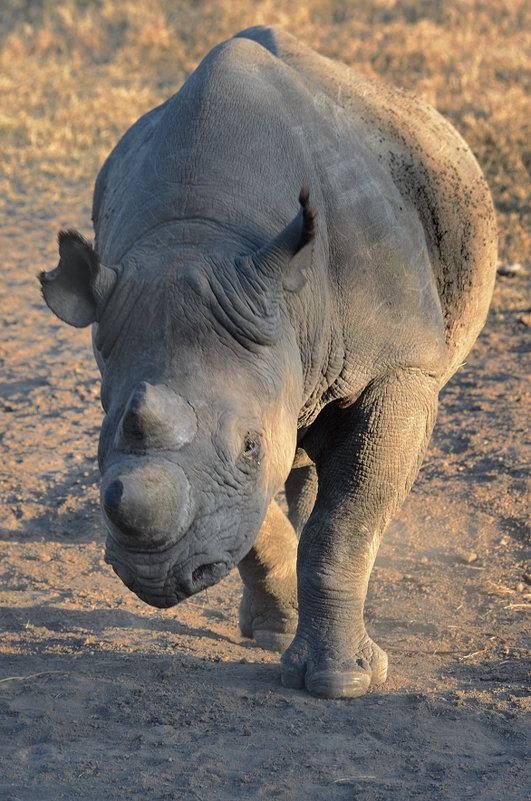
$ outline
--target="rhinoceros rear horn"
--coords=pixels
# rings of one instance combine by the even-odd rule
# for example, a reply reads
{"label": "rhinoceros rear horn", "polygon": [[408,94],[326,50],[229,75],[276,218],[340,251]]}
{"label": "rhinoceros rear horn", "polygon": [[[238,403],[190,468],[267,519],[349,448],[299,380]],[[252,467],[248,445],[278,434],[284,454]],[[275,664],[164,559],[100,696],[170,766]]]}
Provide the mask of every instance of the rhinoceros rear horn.
{"label": "rhinoceros rear horn", "polygon": [[41,272],[39,276],[44,298],[50,309],[63,321],[76,327],[84,327],[96,321],[106,298],[113,289],[117,276],[115,271],[102,265],[97,254],[90,244],[75,230],[59,232],[58,239],[60,259],[57,268],[48,272]]}
{"label": "rhinoceros rear horn", "polygon": [[176,450],[192,440],[197,430],[197,417],[192,407],[183,397],[178,395],[164,385],[154,385],[142,380],[136,387],[129,398],[118,429],[116,445],[121,448],[151,449],[149,448]]}
{"label": "rhinoceros rear horn", "polygon": [[315,238],[316,229],[315,214],[309,204],[309,188],[303,187],[300,192],[299,198],[300,208],[298,213],[292,220],[276,237],[261,248],[255,255],[253,262],[261,273],[270,274],[273,267],[281,281],[283,289],[289,291],[299,291],[307,280],[309,267],[311,262],[312,248],[306,248]]}

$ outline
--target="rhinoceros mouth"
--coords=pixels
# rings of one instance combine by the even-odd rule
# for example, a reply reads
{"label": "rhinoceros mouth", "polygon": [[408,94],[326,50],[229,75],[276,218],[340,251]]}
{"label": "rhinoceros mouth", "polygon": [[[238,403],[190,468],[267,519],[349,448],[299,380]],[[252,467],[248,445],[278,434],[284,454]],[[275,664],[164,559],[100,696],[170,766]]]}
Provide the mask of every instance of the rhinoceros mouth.
{"label": "rhinoceros mouth", "polygon": [[175,548],[170,548],[163,552],[155,552],[147,562],[145,552],[138,553],[129,552],[125,553],[123,548],[117,548],[110,534],[107,541],[105,560],[127,587],[146,603],[159,608],[167,608],[177,604],[194,594],[216,583],[226,576],[232,566],[226,560],[206,562],[204,556],[182,563],[176,559]]}
{"label": "rhinoceros mouth", "polygon": [[174,589],[169,593],[165,580],[160,583],[139,578],[135,571],[121,561],[112,560],[106,557],[106,560],[112,567],[117,576],[121,579],[125,586],[133,592],[142,600],[150,605],[160,608],[168,608],[177,604],[188,596],[183,593],[176,593]]}

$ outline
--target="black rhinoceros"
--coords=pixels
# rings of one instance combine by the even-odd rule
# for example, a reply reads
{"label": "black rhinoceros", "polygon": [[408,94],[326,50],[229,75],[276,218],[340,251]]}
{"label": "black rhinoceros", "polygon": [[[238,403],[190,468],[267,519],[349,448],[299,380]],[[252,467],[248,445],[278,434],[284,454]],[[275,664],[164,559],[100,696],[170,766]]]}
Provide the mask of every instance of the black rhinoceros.
{"label": "black rhinoceros", "polygon": [[[387,656],[365,633],[363,610],[368,581],[382,532],[413,484],[435,421],[438,392],[466,356],[484,323],[495,277],[496,228],[490,192],[473,156],[456,131],[424,102],[322,57],[283,31],[260,27],[247,30],[212,50],[176,95],[141,118],[122,138],[99,173],[94,198],[95,250],[74,230],[59,233],[60,265],[41,277],[44,299],[59,318],[74,326],[94,325],[94,349],[102,375],[101,397],[105,413],[99,448],[108,560],[125,584],[147,603],[166,608],[218,581],[237,565],[245,586],[239,615],[241,632],[266,647],[283,651],[281,670],[283,685],[326,697],[357,696],[386,678]],[[274,497],[284,485],[289,509],[286,517]]]}

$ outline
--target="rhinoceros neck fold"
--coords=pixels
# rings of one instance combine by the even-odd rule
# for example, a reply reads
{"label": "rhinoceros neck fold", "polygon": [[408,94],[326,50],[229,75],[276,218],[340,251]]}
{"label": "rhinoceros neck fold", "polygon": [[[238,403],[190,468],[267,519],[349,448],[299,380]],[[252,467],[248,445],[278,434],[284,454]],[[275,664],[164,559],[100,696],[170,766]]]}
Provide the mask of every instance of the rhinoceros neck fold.
{"label": "rhinoceros neck fold", "polygon": [[211,295],[209,299],[210,311],[219,324],[246,349],[253,349],[257,346],[273,345],[279,337],[280,321],[279,307],[280,291],[259,281],[258,276],[253,275],[249,266],[237,268],[231,265],[231,269],[209,271],[207,278]]}

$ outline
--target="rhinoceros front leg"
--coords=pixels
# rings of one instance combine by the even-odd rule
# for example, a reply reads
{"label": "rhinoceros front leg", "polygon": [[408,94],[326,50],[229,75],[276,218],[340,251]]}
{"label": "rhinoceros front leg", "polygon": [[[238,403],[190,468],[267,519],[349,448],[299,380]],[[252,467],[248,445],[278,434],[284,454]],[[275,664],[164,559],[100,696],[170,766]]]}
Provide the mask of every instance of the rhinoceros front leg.
{"label": "rhinoceros front leg", "polygon": [[365,629],[363,611],[369,578],[382,532],[409,490],[417,474],[436,416],[438,381],[417,370],[404,370],[378,380],[367,388],[356,404],[345,409],[333,405],[324,409],[306,446],[316,464],[319,484],[315,507],[301,535],[297,564],[299,620],[296,636],[280,662],[283,686],[298,688],[306,686],[310,693],[325,697],[354,697],[365,693],[370,685],[386,681],[387,656],[369,637]]}
{"label": "rhinoceros front leg", "polygon": [[282,651],[289,645],[295,633],[297,624],[297,593],[296,580],[297,538],[292,525],[273,499],[270,505],[257,538],[249,554],[239,563],[238,567],[244,586],[239,612],[240,629],[244,636],[254,638],[260,647],[275,651]]}

